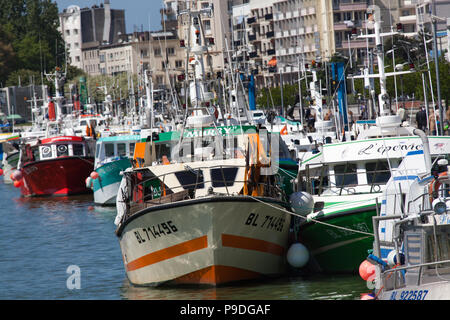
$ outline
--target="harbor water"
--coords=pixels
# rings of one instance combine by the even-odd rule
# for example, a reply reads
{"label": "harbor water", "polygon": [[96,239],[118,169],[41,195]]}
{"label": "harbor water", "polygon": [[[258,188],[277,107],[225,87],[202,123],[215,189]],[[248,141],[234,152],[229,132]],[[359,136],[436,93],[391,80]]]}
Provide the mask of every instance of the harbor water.
{"label": "harbor water", "polygon": [[365,282],[357,275],[322,276],[295,276],[216,287],[135,287],[129,284],[125,272],[118,240],[115,235],[115,226],[113,222],[116,214],[115,208],[94,207],[92,195],[79,196],[64,198],[22,198],[18,189],[4,183],[2,178],[0,184],[0,197],[1,201],[0,214],[0,300],[30,299],[51,300],[57,299],[68,300],[74,299],[89,300],[137,300],[141,299],[156,300],[300,300],[359,300],[362,293],[368,292]]}

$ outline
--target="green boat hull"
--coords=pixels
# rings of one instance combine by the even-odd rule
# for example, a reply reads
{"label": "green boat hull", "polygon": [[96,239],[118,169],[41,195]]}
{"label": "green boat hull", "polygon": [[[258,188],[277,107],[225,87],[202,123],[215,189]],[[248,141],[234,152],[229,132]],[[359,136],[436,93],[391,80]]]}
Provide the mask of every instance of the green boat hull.
{"label": "green boat hull", "polygon": [[[373,234],[372,217],[376,215],[376,205],[372,205],[365,207],[338,213],[324,217],[317,217],[316,220],[324,223],[310,222],[306,223],[300,227],[299,241],[305,245],[310,251],[310,267],[317,271],[327,273],[357,273],[362,261],[366,259],[369,250],[373,248],[373,236],[365,233]],[[348,231],[350,230],[357,230],[364,233]]]}

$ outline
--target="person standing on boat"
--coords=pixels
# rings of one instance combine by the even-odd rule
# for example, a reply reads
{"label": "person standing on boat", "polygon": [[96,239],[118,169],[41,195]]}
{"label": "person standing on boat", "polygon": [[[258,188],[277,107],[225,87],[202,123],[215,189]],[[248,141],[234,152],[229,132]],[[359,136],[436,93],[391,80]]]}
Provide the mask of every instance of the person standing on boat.
{"label": "person standing on boat", "polygon": [[437,133],[436,123],[437,124],[439,124],[439,117],[434,110],[431,110],[429,116],[429,130],[431,135],[436,135]]}
{"label": "person standing on boat", "polygon": [[422,105],[420,110],[417,112],[416,116],[417,128],[425,132],[425,131],[427,127],[427,117],[425,109],[426,108]]}

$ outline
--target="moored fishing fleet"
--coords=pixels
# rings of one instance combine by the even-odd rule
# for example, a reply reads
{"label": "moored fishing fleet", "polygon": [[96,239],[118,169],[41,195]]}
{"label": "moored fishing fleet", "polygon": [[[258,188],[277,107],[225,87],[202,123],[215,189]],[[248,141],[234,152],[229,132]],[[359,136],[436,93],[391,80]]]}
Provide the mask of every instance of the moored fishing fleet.
{"label": "moored fishing fleet", "polygon": [[[33,105],[33,125],[26,130],[2,134],[2,174],[5,183],[13,184],[24,197],[49,197],[91,194],[96,206],[116,206],[115,233],[120,246],[125,272],[130,283],[139,286],[196,284],[219,285],[245,280],[270,278],[288,274],[343,273],[360,274],[373,290],[363,299],[449,299],[450,261],[450,217],[447,212],[449,178],[447,157],[450,152],[450,135],[428,135],[403,119],[403,112],[392,113],[387,95],[387,78],[415,71],[384,72],[384,54],[380,49],[376,53],[379,71],[351,78],[379,79],[380,93],[377,100],[378,111],[372,121],[348,122],[346,109],[336,97],[346,77],[342,64],[333,64],[334,81],[338,83],[333,101],[326,105],[315,66],[302,72],[310,74],[308,97],[316,116],[312,125],[256,110],[248,101],[254,99],[254,89],[239,82],[246,71],[231,64],[223,70],[223,86],[228,86],[228,98],[219,101],[214,81],[206,77],[205,61],[210,53],[200,19],[211,14],[213,7],[206,7],[199,11],[187,10],[177,13],[188,21],[190,35],[184,42],[188,64],[184,87],[184,104],[173,91],[164,105],[156,104],[150,69],[141,73],[145,91],[138,104],[124,114],[116,110],[107,94],[101,108],[64,105],[60,88],[64,85],[65,73],[59,69],[46,77],[54,83],[56,95],[39,106]],[[379,45],[385,35],[380,32],[380,12],[370,7],[371,21],[374,33],[358,36],[374,38]]]}

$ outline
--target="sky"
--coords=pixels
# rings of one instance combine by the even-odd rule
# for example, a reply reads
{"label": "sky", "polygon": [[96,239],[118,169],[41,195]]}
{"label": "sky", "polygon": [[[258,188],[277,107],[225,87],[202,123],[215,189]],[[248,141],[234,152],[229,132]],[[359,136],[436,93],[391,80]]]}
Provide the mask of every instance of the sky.
{"label": "sky", "polygon": [[[145,31],[149,30],[154,31],[161,30],[161,17],[159,12],[163,5],[163,0],[110,0],[112,10],[113,9],[125,9],[126,32],[131,34],[134,30],[134,26],[137,26],[140,31],[141,25]],[[55,0],[58,6],[59,12],[71,5],[76,5],[82,8],[87,7],[91,7],[94,5],[99,5],[105,1],[103,0]]]}

